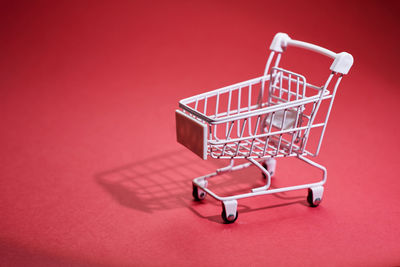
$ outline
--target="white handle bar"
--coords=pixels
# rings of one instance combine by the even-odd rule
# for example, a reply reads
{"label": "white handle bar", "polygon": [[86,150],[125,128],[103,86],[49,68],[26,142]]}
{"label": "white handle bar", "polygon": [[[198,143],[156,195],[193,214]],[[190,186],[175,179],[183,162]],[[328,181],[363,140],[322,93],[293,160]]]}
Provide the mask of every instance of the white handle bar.
{"label": "white handle bar", "polygon": [[270,49],[276,52],[282,52],[289,46],[293,46],[302,48],[316,52],[324,55],[334,59],[334,61],[331,66],[330,69],[335,72],[343,74],[347,74],[352,66],[354,61],[352,55],[346,52],[336,53],[329,50],[320,46],[305,42],[296,40],[292,40],[287,34],[283,33],[277,33],[274,38],[271,44]]}

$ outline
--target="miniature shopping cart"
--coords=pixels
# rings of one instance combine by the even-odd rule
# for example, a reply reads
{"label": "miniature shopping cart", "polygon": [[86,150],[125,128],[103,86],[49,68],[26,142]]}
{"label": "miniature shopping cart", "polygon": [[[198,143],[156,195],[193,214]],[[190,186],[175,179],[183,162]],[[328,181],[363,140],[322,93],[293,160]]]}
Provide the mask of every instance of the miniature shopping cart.
{"label": "miniature shopping cart", "polygon": [[[327,176],[327,171],[325,167],[311,160],[307,156],[317,157],[320,149],[330,113],[338,87],[344,74],[348,73],[353,63],[353,57],[347,52],[336,53],[316,45],[291,39],[286,33],[277,33],[274,38],[270,47],[271,52],[269,56],[263,76],[184,99],[179,102],[180,109],[176,111],[176,121],[177,141],[185,146],[205,160],[207,156],[220,159],[230,159],[230,164],[226,167],[221,168],[210,174],[199,177],[193,180],[193,197],[197,200],[203,200],[207,194],[222,202],[222,218],[227,223],[233,223],[238,218],[237,205],[238,199],[299,189],[308,189],[307,202],[313,207],[318,206],[321,201]],[[316,86],[308,83],[303,75],[282,68],[279,64],[284,51],[290,46],[294,46],[310,50],[332,58],[334,63],[329,67],[331,71],[325,83],[321,86]],[[208,179],[220,174],[245,168],[253,165],[259,168],[266,179],[266,184],[261,187],[251,189],[251,192],[227,197],[220,197],[208,188]],[[318,182],[287,187],[270,189],[271,180],[276,168],[276,159],[281,157],[296,157],[302,161],[315,167],[322,171],[322,180]],[[245,164],[234,165],[234,159],[241,159],[249,160]],[[314,136],[315,146],[310,149],[307,145],[311,136]],[[326,103],[325,110],[321,108],[322,103]]]}

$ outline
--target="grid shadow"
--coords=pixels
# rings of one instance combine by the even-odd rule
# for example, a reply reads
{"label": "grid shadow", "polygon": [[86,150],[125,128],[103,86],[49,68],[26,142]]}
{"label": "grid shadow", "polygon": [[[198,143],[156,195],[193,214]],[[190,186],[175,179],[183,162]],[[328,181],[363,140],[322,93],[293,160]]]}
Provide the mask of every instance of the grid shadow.
{"label": "grid shadow", "polygon": [[[200,203],[193,201],[191,193],[192,183],[192,179],[211,172],[226,165],[229,162],[225,160],[200,160],[185,150],[176,150],[154,156],[134,163],[123,165],[119,167],[96,174],[95,177],[96,182],[120,204],[130,208],[149,213],[164,210],[180,208],[187,208],[191,210],[200,217],[208,219],[212,221],[218,221],[219,216],[204,217],[195,209]],[[244,192],[248,192],[249,188],[262,186],[265,181],[257,168],[249,168],[245,171],[233,172],[210,180],[210,188],[215,189],[220,196],[239,194]],[[305,204],[304,197],[288,196],[284,193],[274,194],[275,197],[291,202],[278,205],[270,205],[264,208],[274,208],[291,204],[300,203]],[[239,203],[239,212],[249,212],[253,210],[250,207],[244,206]],[[209,201],[206,203],[216,206],[221,205],[217,202],[213,202]],[[274,178],[271,187],[274,188]]]}

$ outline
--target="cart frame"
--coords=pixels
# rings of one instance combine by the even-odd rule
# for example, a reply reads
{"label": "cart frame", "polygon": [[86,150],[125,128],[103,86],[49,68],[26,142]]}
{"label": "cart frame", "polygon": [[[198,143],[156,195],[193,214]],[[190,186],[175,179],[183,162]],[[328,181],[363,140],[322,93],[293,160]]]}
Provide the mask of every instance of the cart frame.
{"label": "cart frame", "polygon": [[[347,52],[336,53],[316,45],[291,39],[287,34],[277,33],[274,38],[270,47],[271,52],[268,58],[263,76],[201,94],[178,101],[180,109],[176,111],[177,140],[205,160],[209,155],[213,158],[230,159],[230,164],[212,173],[193,179],[193,197],[197,200],[203,200],[207,194],[222,202],[222,217],[225,223],[232,223],[238,218],[237,201],[239,199],[300,189],[308,189],[307,200],[312,207],[316,207],[321,202],[327,177],[327,168],[311,160],[307,156],[316,157],[319,153],[330,114],[338,87],[344,74],[348,73],[353,63],[353,57]],[[331,72],[323,86],[318,87],[307,82],[304,76],[282,68],[279,65],[283,53],[288,46],[295,46],[316,52],[334,59],[330,68]],[[208,188],[208,179],[224,173],[246,168],[253,165],[260,169],[266,179],[266,183],[263,187],[254,188],[248,193],[224,197],[219,196]],[[302,161],[322,171],[322,179],[318,182],[273,189],[269,189],[271,182],[271,177],[275,174],[276,160],[280,157],[296,157]],[[312,129],[320,128],[319,140],[315,149],[307,149],[307,144]],[[316,119],[322,101],[328,101],[328,106],[322,118]],[[239,158],[246,159],[250,162],[234,166],[234,160]],[[333,80],[333,89],[327,90]]]}

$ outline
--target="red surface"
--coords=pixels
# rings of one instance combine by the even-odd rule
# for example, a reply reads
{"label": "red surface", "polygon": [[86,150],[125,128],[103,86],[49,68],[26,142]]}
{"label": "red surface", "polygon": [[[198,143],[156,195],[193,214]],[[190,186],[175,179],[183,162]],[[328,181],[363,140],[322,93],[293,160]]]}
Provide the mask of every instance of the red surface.
{"label": "red surface", "polygon": [[[166,2],[34,1],[3,1],[0,5],[0,112],[1,116],[0,189],[0,262],[5,266],[116,265],[147,266],[277,266],[391,266],[400,264],[400,210],[398,158],[399,140],[399,89],[397,85],[399,4],[389,2],[281,2]],[[212,171],[225,162],[202,160],[175,142],[174,111],[179,99],[257,76],[262,73],[267,55],[266,48],[277,31],[285,32],[297,39],[316,43],[338,52],[344,50],[354,54],[355,65],[340,87],[318,161],[328,167],[328,181],[322,205],[315,209],[305,206],[306,190],[239,201],[239,220],[233,225],[222,225],[220,204],[208,197],[202,205],[191,200],[191,178]],[[228,193],[263,183],[258,170],[249,169],[214,181],[217,192]],[[279,162],[274,186],[289,184],[319,174],[288,158]],[[305,56],[297,61],[301,68],[309,64]],[[323,74],[326,68],[321,68],[315,74]]]}

